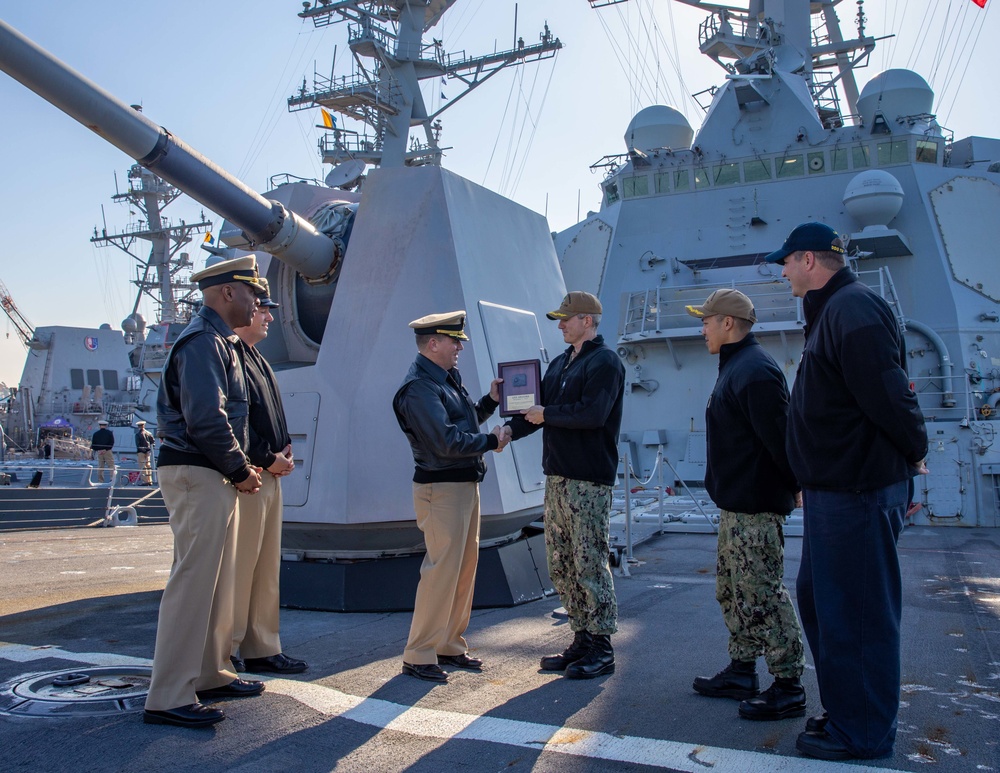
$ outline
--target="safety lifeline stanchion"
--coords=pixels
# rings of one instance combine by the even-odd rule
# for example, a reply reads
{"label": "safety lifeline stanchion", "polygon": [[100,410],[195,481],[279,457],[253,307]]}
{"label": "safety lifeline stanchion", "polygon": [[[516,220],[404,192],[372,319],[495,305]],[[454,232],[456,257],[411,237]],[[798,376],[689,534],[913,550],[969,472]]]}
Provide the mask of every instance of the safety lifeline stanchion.
{"label": "safety lifeline stanchion", "polygon": [[623,491],[625,499],[625,508],[626,554],[623,560],[620,556],[619,564],[620,576],[626,577],[630,576],[628,565],[632,558],[631,502],[631,468],[629,456],[627,452],[621,457],[623,468],[625,475],[623,485]]}
{"label": "safety lifeline stanchion", "polygon": [[705,519],[714,533],[718,533],[718,530],[711,518],[704,510],[698,500],[691,491],[687,485],[670,462],[668,458],[664,456],[663,459],[670,467],[674,474],[675,480],[679,481]]}
{"label": "safety lifeline stanchion", "polygon": [[662,463],[663,455],[663,445],[659,444],[657,454],[658,482],[659,493],[658,504],[658,510],[659,522],[658,524],[659,534],[663,534],[664,530],[664,496],[663,473]]}

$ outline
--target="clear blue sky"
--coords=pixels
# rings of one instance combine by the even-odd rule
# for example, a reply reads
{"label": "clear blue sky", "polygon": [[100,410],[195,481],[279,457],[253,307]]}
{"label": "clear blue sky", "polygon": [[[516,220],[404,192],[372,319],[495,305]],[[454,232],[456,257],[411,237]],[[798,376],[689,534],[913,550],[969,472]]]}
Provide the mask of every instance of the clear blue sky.
{"label": "clear blue sky", "polygon": [[[3,4],[2,18],[125,102],[142,102],[146,115],[261,191],[271,175],[284,172],[321,179],[325,174],[316,152],[318,112],[287,113],[284,101],[315,68],[328,75],[336,48],[336,75],[350,74],[345,24],[317,30],[297,16],[299,0],[196,1],[192,0],[52,0]],[[443,114],[446,167],[548,216],[552,230],[561,230],[598,205],[597,176],[587,168],[603,155],[624,152],[624,130],[636,111],[653,103],[677,106],[697,129],[702,114],[687,95],[720,82],[723,71],[697,52],[697,25],[707,14],[668,0],[635,0],[595,12],[585,0],[520,0],[517,32],[532,43],[546,21],[567,46],[555,60],[502,72]],[[6,76],[0,73],[0,229],[0,275],[23,314],[35,325],[118,326],[133,304],[131,259],[114,248],[96,248],[88,241],[104,210],[110,232],[129,223],[127,207],[110,202],[116,183],[124,190],[130,159]],[[875,51],[870,67],[859,72],[861,84],[888,67],[915,68],[935,89],[938,120],[960,137],[972,134],[998,136],[999,111],[994,94],[991,49],[1000,36],[1000,19],[993,0],[981,11],[969,0],[867,0],[868,35],[898,34]],[[515,0],[460,0],[430,35],[443,40],[447,50],[475,55],[512,46]],[[16,385],[25,355],[7,318],[0,315],[0,381]],[[166,214],[192,221],[201,207],[179,200]],[[852,36],[856,3],[838,5],[845,37]],[[456,84],[439,86],[447,97],[458,95]],[[194,243],[190,251],[197,265],[205,255]]]}

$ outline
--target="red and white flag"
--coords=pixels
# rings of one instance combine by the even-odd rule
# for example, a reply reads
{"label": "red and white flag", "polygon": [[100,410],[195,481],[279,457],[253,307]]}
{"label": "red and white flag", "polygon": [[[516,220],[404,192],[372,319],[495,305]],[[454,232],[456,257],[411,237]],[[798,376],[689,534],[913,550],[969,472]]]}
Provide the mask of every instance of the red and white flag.
{"label": "red and white flag", "polygon": [[975,4],[981,8],[985,8],[987,1],[988,0],[972,0]]}

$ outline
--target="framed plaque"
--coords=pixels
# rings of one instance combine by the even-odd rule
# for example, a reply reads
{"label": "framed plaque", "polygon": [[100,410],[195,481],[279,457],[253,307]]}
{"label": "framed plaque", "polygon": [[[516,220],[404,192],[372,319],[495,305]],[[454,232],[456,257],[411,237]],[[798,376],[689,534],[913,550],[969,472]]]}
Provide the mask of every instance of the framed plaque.
{"label": "framed plaque", "polygon": [[499,386],[500,398],[499,415],[506,416],[520,415],[520,412],[540,403],[541,397],[541,381],[540,360],[533,360],[497,363],[497,376],[504,380]]}

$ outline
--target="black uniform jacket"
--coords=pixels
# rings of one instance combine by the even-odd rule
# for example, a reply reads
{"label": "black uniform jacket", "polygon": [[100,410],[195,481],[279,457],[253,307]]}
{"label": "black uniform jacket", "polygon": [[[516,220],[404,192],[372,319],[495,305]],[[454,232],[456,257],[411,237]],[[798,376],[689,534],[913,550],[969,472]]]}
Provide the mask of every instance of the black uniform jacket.
{"label": "black uniform jacket", "polygon": [[93,433],[91,444],[91,448],[96,451],[103,450],[109,450],[113,448],[114,444],[114,434],[110,429],[102,428]]}
{"label": "black uniform jacket", "polygon": [[624,387],[624,368],[616,353],[604,345],[603,337],[599,335],[583,343],[579,355],[571,361],[572,345],[550,363],[543,379],[541,400],[544,407],[544,424],[532,425],[521,416],[514,416],[508,423],[512,428],[515,440],[544,427],[542,467],[545,474],[613,486],[617,478],[618,458],[618,439],[622,415]]}
{"label": "black uniform jacket", "polygon": [[162,441],[158,458],[158,466],[189,465],[213,468],[235,483],[245,480],[251,474],[245,451],[248,446],[248,395],[243,366],[239,353],[240,340],[216,312],[204,305],[175,342],[164,366],[157,397],[158,435]]}
{"label": "black uniform jacket", "polygon": [[790,400],[787,452],[793,471],[802,487],[831,490],[861,491],[882,488],[914,476],[927,452],[927,435],[923,417],[907,375],[903,337],[889,304],[861,283],[847,267],[835,274],[823,288],[810,291],[804,296],[805,345]]}
{"label": "black uniform jacket", "polygon": [[480,433],[477,428],[496,410],[497,404],[487,393],[475,405],[462,384],[457,367],[446,371],[419,353],[393,399],[393,407],[398,423],[410,443],[415,463],[414,483],[482,481],[487,470],[482,454],[499,446],[496,435]]}
{"label": "black uniform jacket", "polygon": [[775,513],[786,516],[793,509],[797,486],[786,455],[785,442],[789,394],[784,374],[776,362],[763,348],[751,332],[740,341],[722,345],[719,356],[719,375],[706,410],[708,456],[705,485],[714,502],[723,509],[740,513]]}
{"label": "black uniform jacket", "polygon": [[266,469],[275,463],[276,454],[291,443],[282,402],[275,375],[269,364],[256,348],[241,341],[245,364],[249,397],[249,459],[255,465]]}
{"label": "black uniform jacket", "polygon": [[149,453],[155,442],[153,435],[146,430],[142,429],[135,432],[136,452]]}

